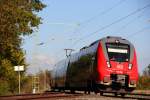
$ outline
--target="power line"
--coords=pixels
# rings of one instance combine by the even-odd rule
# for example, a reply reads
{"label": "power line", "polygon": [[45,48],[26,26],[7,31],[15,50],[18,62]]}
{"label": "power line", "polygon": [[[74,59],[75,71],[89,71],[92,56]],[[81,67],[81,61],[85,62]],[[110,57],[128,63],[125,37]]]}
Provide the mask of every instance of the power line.
{"label": "power line", "polygon": [[150,26],[146,27],[145,27],[138,31],[131,34],[127,36],[127,38],[131,38],[136,35],[146,30],[150,29]]}
{"label": "power line", "polygon": [[136,19],[141,19],[139,18],[143,17],[143,15],[144,11],[137,16],[135,17],[137,18],[134,18],[122,26],[117,30],[117,36],[118,35],[121,33],[118,34],[118,32],[119,32],[123,30],[127,27],[132,23],[132,24],[138,20]]}
{"label": "power line", "polygon": [[[120,0],[120,1],[116,3],[116,4],[109,8],[105,10],[90,18],[84,21],[79,24],[81,28],[80,29],[85,27],[86,26],[81,26],[88,23],[95,19],[99,16],[102,16],[106,14],[121,4],[127,0]],[[78,28],[74,30],[73,34],[78,32],[79,28]]]}
{"label": "power line", "polygon": [[118,6],[122,3],[126,1],[127,0],[120,0],[120,1],[116,3],[116,4],[109,8],[104,11],[103,11],[92,17],[86,20],[81,23],[80,22],[80,26],[82,24],[88,23],[96,18],[101,15],[105,15],[106,14]]}
{"label": "power line", "polygon": [[82,37],[76,41],[74,42],[73,46],[75,46],[79,41],[84,40],[84,39],[89,37],[97,33],[98,32],[108,28],[113,25],[120,22],[120,21],[124,20],[133,15],[149,7],[150,5],[150,4],[147,5],[134,11],[123,17],[122,17],[119,19],[105,26],[104,26],[97,30],[93,32]]}

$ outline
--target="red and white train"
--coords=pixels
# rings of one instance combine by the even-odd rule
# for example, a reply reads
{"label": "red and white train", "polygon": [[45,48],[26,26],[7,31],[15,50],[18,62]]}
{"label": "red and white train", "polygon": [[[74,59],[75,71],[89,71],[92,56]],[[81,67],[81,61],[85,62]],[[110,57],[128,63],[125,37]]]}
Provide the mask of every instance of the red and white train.
{"label": "red and white train", "polygon": [[126,91],[130,91],[134,90],[137,84],[138,78],[138,70],[136,52],[134,46],[127,40],[120,37],[113,37],[110,36],[103,38],[92,43],[88,46],[84,47],[77,53],[73,54],[65,60],[61,61],[57,64],[56,64],[55,68],[52,72],[52,78],[51,85],[53,89],[57,89],[62,90],[60,89],[67,90],[71,90],[72,92],[76,90],[100,92],[102,94],[101,90],[107,90],[114,91],[112,90],[118,91],[122,90]]}

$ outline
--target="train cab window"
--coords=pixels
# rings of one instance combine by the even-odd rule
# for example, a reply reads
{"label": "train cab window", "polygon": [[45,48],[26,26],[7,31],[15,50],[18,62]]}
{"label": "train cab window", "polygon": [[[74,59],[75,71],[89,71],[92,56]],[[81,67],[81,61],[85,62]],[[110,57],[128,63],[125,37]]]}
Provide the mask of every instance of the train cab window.
{"label": "train cab window", "polygon": [[109,60],[113,61],[122,62],[128,62],[129,60],[129,46],[125,44],[119,44],[113,43],[115,44],[111,43],[106,43],[107,52],[108,54]]}
{"label": "train cab window", "polygon": [[96,41],[90,44],[89,47],[92,46],[98,42],[100,41],[98,40],[96,40]]}

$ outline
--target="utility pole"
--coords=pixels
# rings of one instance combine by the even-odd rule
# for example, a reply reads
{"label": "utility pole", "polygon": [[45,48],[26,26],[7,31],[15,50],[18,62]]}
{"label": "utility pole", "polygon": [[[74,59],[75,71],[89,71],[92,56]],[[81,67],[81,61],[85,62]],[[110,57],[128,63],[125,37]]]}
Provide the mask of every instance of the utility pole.
{"label": "utility pole", "polygon": [[47,71],[45,69],[44,74],[44,91],[48,90],[47,89]]}
{"label": "utility pole", "polygon": [[[66,56],[68,59],[68,63],[70,63],[71,55],[72,51],[74,51],[74,49],[64,49],[66,52]],[[66,64],[67,64],[67,63],[66,62]],[[69,64],[68,65],[69,67]]]}
{"label": "utility pole", "polygon": [[[68,68],[70,66],[70,62],[72,50],[73,51],[75,50],[71,49],[64,49],[66,52],[66,56],[68,60],[66,62],[65,60],[65,64]],[[65,79],[66,81],[67,77],[70,77],[69,74],[67,74]]]}
{"label": "utility pole", "polygon": [[74,49],[64,49],[66,52],[66,56],[67,58],[71,56],[72,51],[74,51]]}

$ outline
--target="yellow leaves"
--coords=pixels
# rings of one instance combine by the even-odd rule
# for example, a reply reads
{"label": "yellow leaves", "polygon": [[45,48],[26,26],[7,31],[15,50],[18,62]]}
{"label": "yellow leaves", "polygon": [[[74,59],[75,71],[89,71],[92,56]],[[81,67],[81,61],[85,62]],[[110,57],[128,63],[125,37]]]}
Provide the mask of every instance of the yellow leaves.
{"label": "yellow leaves", "polygon": [[146,89],[144,90],[150,89],[150,77],[146,76],[140,76],[139,79],[137,87],[139,89]]}
{"label": "yellow leaves", "polygon": [[14,76],[14,71],[12,65],[10,61],[6,59],[2,59],[4,60],[1,60],[1,67],[0,68],[1,72],[0,70],[1,76],[0,77],[3,78],[9,79],[10,78]]}
{"label": "yellow leaves", "polygon": [[23,52],[19,51],[13,51],[11,56],[11,60],[17,63],[15,64],[17,65],[24,65],[24,56]]}
{"label": "yellow leaves", "polygon": [[33,31],[32,27],[38,27],[38,26],[41,22],[41,20],[39,16],[38,18],[36,14],[33,13],[40,11],[46,6],[38,0],[33,0],[30,2],[27,0],[1,0],[0,3],[0,27],[3,29],[0,29],[0,33],[2,32],[11,33],[13,32],[17,34],[21,34],[21,33],[25,35],[26,34],[27,36],[30,32],[30,35]]}

